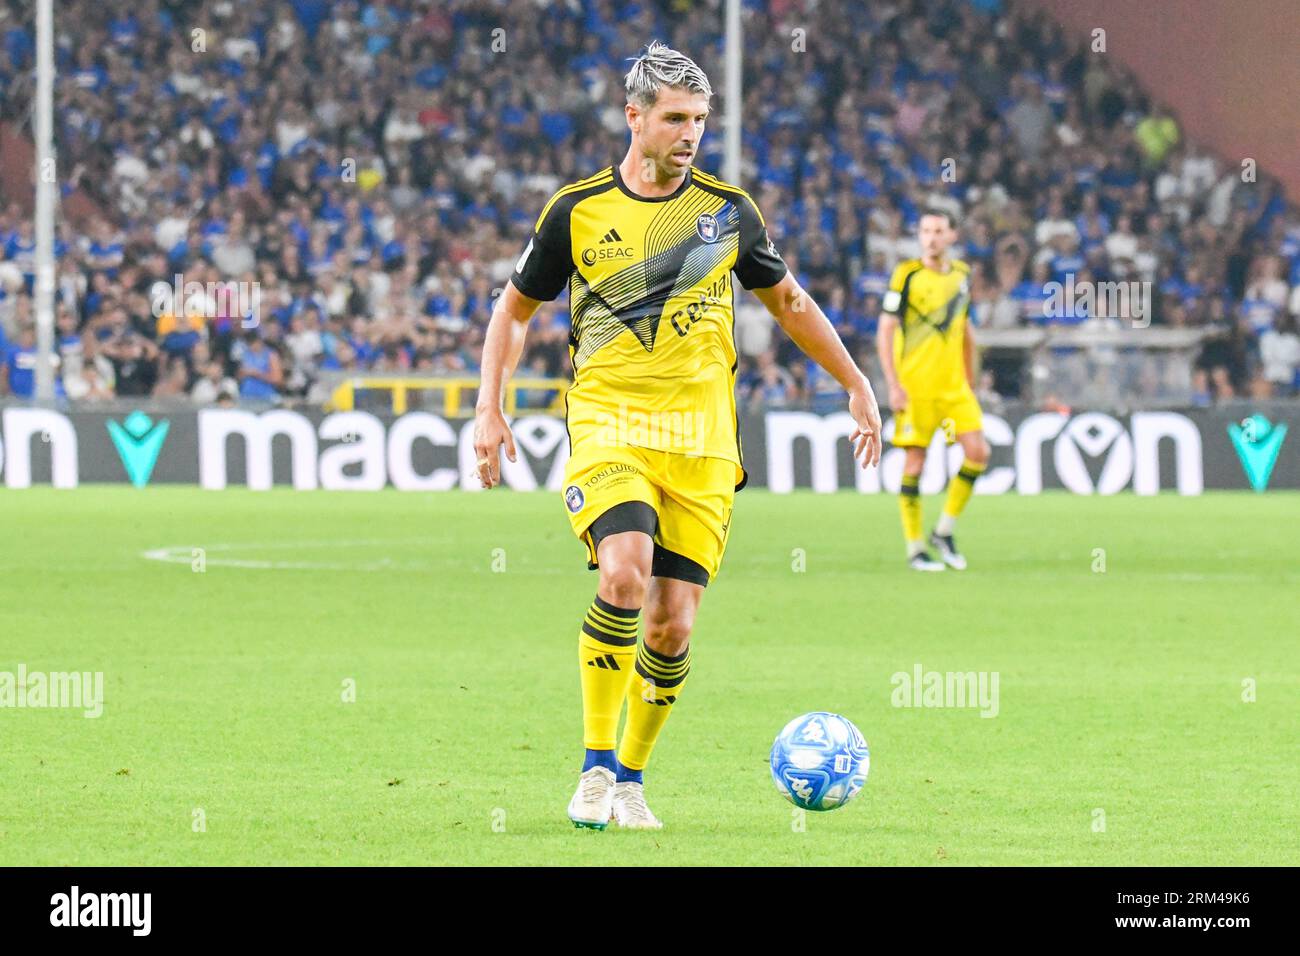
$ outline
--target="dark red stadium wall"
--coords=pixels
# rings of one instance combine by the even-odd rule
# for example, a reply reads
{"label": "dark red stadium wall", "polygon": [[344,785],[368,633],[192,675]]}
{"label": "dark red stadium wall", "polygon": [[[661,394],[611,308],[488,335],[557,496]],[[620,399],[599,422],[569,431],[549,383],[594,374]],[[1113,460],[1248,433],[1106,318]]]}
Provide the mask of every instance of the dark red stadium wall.
{"label": "dark red stadium wall", "polygon": [[32,179],[35,151],[30,141],[11,123],[0,122],[0,200],[6,204],[17,203],[25,215],[31,216],[34,205],[34,188]]}
{"label": "dark red stadium wall", "polygon": [[[35,164],[35,148],[31,141],[14,123],[0,123],[0,204],[17,203],[24,216],[34,216],[35,190],[33,175]],[[103,212],[97,202],[78,189],[60,199],[59,214],[78,227],[102,216]]]}
{"label": "dark red stadium wall", "polygon": [[1282,179],[1293,202],[1300,198],[1300,0],[1027,0],[1046,10],[1071,33],[1086,39],[1096,27],[1106,29],[1107,52],[1133,71],[1148,92],[1174,109],[1186,135],[1207,146],[1224,159],[1237,164],[1246,157],[1255,159],[1263,170]]}

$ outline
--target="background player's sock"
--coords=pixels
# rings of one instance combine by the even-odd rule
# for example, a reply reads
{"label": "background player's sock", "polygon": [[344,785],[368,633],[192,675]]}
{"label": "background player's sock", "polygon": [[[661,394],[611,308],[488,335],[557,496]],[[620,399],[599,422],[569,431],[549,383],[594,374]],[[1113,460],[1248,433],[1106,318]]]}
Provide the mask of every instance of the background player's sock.
{"label": "background player's sock", "polygon": [[616,782],[626,782],[643,783],[643,770],[634,770],[616,761]]}
{"label": "background player's sock", "polygon": [[635,665],[636,677],[627,688],[628,714],[618,752],[618,761],[622,767],[636,771],[643,770],[648,761],[650,754],[680,692],[690,668],[690,654],[689,647],[676,657],[667,657],[651,649],[643,642],[638,649]]}
{"label": "background player's sock", "polygon": [[919,495],[919,475],[911,476],[904,474],[901,481],[899,501],[904,536],[910,558],[924,549],[922,525],[922,504]]}
{"label": "background player's sock", "polygon": [[582,769],[583,774],[594,767],[602,767],[617,774],[617,763],[614,749],[600,750],[588,748],[585,752],[584,763]]}
{"label": "background player's sock", "polygon": [[955,527],[956,518],[960,515],[972,495],[974,483],[985,469],[985,465],[972,462],[967,458],[958,473],[950,482],[943,511],[935,530],[940,536],[948,536],[952,534]]}
{"label": "background player's sock", "polygon": [[583,772],[594,766],[604,766],[613,771],[613,751],[616,745],[618,720],[632,675],[635,658],[639,609],[619,608],[597,596],[587,612],[579,634],[579,664],[583,702],[584,744],[588,751]]}

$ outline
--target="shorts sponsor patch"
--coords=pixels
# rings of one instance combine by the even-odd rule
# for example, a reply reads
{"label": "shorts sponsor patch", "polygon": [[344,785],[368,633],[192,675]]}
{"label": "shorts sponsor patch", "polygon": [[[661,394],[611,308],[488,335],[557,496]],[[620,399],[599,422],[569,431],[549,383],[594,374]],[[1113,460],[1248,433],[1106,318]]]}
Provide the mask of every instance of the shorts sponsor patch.
{"label": "shorts sponsor patch", "polygon": [[575,485],[569,485],[565,491],[565,502],[567,507],[570,512],[575,514],[583,508],[585,504],[585,498],[580,488]]}
{"label": "shorts sponsor patch", "polygon": [[616,463],[602,468],[584,482],[585,486],[589,488],[608,479],[610,485],[617,485],[629,480],[639,472],[634,466],[624,463]]}

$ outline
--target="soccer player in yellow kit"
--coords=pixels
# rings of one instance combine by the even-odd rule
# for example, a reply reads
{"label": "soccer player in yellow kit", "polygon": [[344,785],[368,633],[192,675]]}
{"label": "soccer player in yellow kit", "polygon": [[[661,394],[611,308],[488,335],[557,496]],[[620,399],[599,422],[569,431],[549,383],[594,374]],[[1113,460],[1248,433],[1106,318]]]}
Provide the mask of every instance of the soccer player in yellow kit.
{"label": "soccer player in yellow kit", "polygon": [[[622,162],[559,190],[547,203],[488,324],[474,434],[479,474],[485,488],[499,483],[500,448],[515,461],[515,445],[502,410],[504,386],[522,354],[527,324],[539,305],[569,287],[574,381],[567,395],[566,422],[571,442],[563,493],[565,511],[600,582],[578,632],[578,666],[582,689],[585,760],[567,815],[575,825],[603,829],[611,819],[630,829],[662,826],[645,802],[642,775],[652,749],[681,694],[690,666],[690,636],[705,587],[718,572],[730,529],[734,493],[745,483],[734,391],[736,370],[732,274],[761,300],[794,342],[844,386],[856,428],[850,440],[864,468],[879,461],[881,425],[874,393],[819,307],[803,292],[776,251],[757,206],[745,191],[692,168],[709,111],[711,88],[703,71],[684,54],[653,42],[625,77],[630,147]],[[627,714],[620,741],[615,739],[624,706]],[[644,612],[644,636],[638,647],[638,623]]]}
{"label": "soccer player in yellow kit", "polygon": [[[982,431],[982,414],[974,393],[974,344],[969,322],[970,268],[964,261],[948,259],[948,249],[956,237],[955,221],[948,212],[929,210],[920,219],[918,235],[923,258],[904,261],[895,268],[883,304],[877,346],[895,418],[893,445],[907,449],[899,498],[903,529],[910,567],[922,571],[964,570],[968,563],[956,547],[953,534],[956,521],[972,494],[974,483],[986,468],[990,450]],[[960,443],[964,454],[963,465],[950,482],[944,509],[929,540],[942,560],[935,560],[925,548],[919,480],[934,433],[942,428],[948,444]]]}

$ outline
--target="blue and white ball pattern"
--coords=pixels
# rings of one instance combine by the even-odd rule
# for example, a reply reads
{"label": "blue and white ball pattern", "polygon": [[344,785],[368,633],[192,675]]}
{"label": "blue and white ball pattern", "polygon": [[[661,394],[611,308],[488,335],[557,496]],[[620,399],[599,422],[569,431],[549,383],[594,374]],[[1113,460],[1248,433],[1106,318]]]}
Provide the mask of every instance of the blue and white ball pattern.
{"label": "blue and white ball pattern", "polygon": [[770,764],[772,776],[778,790],[795,805],[810,811],[829,811],[844,805],[864,787],[869,769],[869,749],[866,741],[856,726],[843,716],[827,712],[811,712],[791,720],[776,737],[771,752]]}

